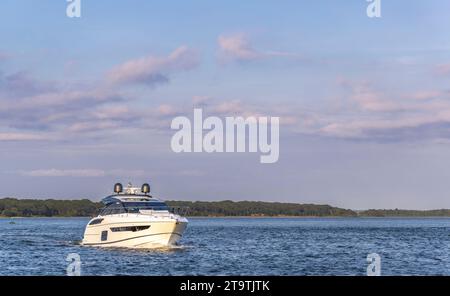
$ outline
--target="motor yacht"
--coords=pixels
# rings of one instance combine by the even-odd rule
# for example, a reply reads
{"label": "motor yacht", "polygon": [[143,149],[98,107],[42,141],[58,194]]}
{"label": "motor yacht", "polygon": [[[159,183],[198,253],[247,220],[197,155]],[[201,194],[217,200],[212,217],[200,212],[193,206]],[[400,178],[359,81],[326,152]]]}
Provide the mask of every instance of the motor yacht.
{"label": "motor yacht", "polygon": [[152,248],[170,246],[176,245],[182,236],[187,226],[188,220],[180,215],[169,209],[166,203],[161,200],[155,198],[150,195],[150,186],[146,183],[140,188],[135,188],[130,183],[124,191],[121,184],[117,183],[114,187],[115,194],[108,196],[101,201],[105,206],[97,217],[91,219],[86,227],[83,240],[81,244],[85,246],[108,247],[141,248]]}

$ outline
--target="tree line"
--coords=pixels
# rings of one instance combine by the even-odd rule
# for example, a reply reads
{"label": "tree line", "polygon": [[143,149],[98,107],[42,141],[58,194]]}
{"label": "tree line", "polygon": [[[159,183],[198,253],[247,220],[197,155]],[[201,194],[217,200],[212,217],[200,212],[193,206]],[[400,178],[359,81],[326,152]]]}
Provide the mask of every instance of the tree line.
{"label": "tree line", "polygon": [[450,209],[426,210],[407,210],[395,209],[391,210],[387,209],[372,209],[364,211],[359,213],[359,216],[376,217],[450,217]]}
{"label": "tree line", "polygon": [[102,204],[93,202],[87,199],[77,200],[53,200],[55,199],[42,200],[22,199],[22,200],[10,198],[6,198],[4,199],[0,199],[0,216],[9,217],[76,217],[93,216],[102,206]]}
{"label": "tree line", "polygon": [[316,216],[320,217],[333,216],[344,216],[349,217],[358,215],[354,211],[345,209],[338,208],[327,205],[301,204],[289,203],[268,202],[250,201],[242,201],[238,202],[228,201],[209,202],[199,201],[194,202],[186,201],[170,201],[167,203],[171,206],[180,207],[188,207],[190,216]]}
{"label": "tree line", "polygon": [[[270,202],[248,201],[242,201],[238,202],[228,201],[207,202],[203,201],[166,201],[170,207],[187,209],[187,216],[198,216],[266,216],[270,217],[283,216],[326,217],[398,217],[433,216],[450,217],[450,209],[424,211],[400,210],[369,210],[357,212],[352,210],[339,208],[328,205],[303,204]],[[97,215],[104,204],[86,199],[78,200],[61,200],[49,199],[45,200],[25,199],[5,198],[0,200],[0,216],[5,217],[88,217]]]}

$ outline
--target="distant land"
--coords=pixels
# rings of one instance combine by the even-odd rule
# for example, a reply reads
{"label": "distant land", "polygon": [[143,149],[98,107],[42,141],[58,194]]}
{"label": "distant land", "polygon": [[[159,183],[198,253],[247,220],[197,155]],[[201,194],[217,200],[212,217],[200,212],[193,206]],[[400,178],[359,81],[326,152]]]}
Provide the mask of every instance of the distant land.
{"label": "distant land", "polygon": [[[187,216],[196,217],[237,217],[241,216],[262,217],[278,217],[282,216],[301,217],[450,217],[450,209],[430,210],[423,211],[417,210],[375,210],[375,209],[360,211],[339,208],[326,205],[249,201],[242,201],[236,202],[228,201],[207,202],[201,201],[166,201],[170,207],[181,208],[188,208]],[[5,198],[0,200],[0,217],[89,217],[96,216],[103,204],[86,199],[78,200],[60,200],[50,199],[44,200]]]}

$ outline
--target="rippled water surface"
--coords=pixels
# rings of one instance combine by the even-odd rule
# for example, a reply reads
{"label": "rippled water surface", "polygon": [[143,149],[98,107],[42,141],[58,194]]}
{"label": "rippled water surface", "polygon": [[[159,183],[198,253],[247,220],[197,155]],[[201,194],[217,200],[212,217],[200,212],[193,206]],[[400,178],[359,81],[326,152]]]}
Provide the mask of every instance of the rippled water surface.
{"label": "rippled water surface", "polygon": [[0,219],[0,275],[65,275],[67,265],[66,258],[69,253],[79,253],[82,261],[81,269],[82,275],[365,275],[367,266],[366,256],[370,253],[378,253],[382,259],[382,275],[450,275],[450,218],[411,219],[395,218],[391,219],[379,218],[368,219],[352,218],[321,219],[313,218],[192,218],[180,246],[176,248],[144,251],[83,247],[79,244],[88,218],[31,218],[27,219]]}

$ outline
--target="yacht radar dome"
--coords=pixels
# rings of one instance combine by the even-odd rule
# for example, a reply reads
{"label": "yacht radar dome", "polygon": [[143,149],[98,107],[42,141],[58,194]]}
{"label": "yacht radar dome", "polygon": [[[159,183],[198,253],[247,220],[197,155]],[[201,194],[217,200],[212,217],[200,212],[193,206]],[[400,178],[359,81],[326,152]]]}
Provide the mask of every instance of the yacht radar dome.
{"label": "yacht radar dome", "polygon": [[150,185],[146,183],[142,185],[141,192],[147,195],[148,194],[150,193]]}
{"label": "yacht radar dome", "polygon": [[123,187],[121,183],[116,183],[114,186],[114,192],[118,194],[122,193],[123,191]]}

